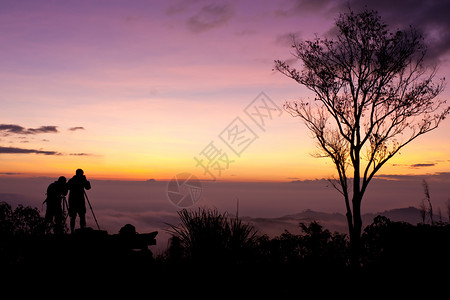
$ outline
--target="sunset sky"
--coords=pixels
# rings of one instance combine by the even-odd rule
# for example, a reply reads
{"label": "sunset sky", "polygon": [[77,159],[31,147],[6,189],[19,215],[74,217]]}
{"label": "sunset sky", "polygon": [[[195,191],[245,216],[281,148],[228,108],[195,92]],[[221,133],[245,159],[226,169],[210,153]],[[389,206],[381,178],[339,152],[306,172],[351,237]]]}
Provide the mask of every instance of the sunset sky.
{"label": "sunset sky", "polygon": [[[291,59],[290,35],[295,34],[298,39],[308,39],[329,34],[338,14],[347,10],[348,2],[356,11],[364,6],[364,1],[299,0],[265,1],[135,1],[35,1],[0,0],[0,176],[69,176],[82,167],[91,179],[166,180],[181,172],[191,172],[201,178],[210,179],[197,162],[209,151],[219,150],[222,164],[228,164],[216,177],[220,180],[247,181],[284,181],[330,177],[334,172],[331,161],[310,156],[315,150],[314,141],[300,120],[281,110],[284,101],[315,96],[292,80],[273,70],[275,59]],[[406,1],[366,1],[370,8],[377,9],[385,22],[395,28],[413,25],[422,30],[429,47],[429,58],[439,66],[437,78],[450,76],[450,1]],[[420,138],[410,145],[381,170],[380,174],[414,174],[450,172],[450,121],[446,120],[438,129]],[[245,127],[253,134],[242,138],[238,149],[231,150],[226,143],[228,135],[237,125]],[[265,103],[270,116],[263,125],[252,119],[251,109],[255,103]],[[439,97],[450,100],[449,87]]]}

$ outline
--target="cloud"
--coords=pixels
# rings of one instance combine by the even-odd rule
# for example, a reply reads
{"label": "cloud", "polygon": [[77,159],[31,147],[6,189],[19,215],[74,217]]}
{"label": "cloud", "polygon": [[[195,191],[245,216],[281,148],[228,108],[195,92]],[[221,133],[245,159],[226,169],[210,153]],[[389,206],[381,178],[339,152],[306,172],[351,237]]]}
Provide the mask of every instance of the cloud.
{"label": "cloud", "polygon": [[345,2],[343,1],[321,0],[291,0],[293,1],[288,1],[286,6],[279,9],[275,11],[275,14],[283,17],[295,15],[300,14],[305,14],[321,12],[322,13],[330,13],[336,5],[339,5],[339,2]]}
{"label": "cloud", "polygon": [[[428,48],[427,58],[431,59],[437,59],[450,51],[450,18],[448,18],[448,12],[450,9],[450,1],[428,1],[410,0],[390,1],[386,0],[378,1],[356,1],[354,0],[349,2],[352,8],[359,9],[364,8],[364,5],[379,11],[383,19],[392,29],[399,28],[407,28],[410,24],[422,31]],[[345,6],[342,3],[341,7]]]}
{"label": "cloud", "polygon": [[405,164],[392,164],[392,166],[403,167],[408,167],[414,169],[425,167],[431,167],[437,165],[437,163],[417,163],[415,164],[409,164],[411,165]]}
{"label": "cloud", "polygon": [[85,128],[81,126],[76,126],[78,127],[73,127],[69,128],[69,132],[70,131],[85,130]]}
{"label": "cloud", "polygon": [[22,126],[10,124],[0,124],[0,131],[4,131],[8,133],[24,134],[22,133],[26,130]]}
{"label": "cloud", "polygon": [[13,134],[19,134],[26,135],[44,133],[58,133],[57,126],[41,126],[37,128],[29,128],[27,129],[19,125],[13,124],[0,124],[0,132],[3,131],[6,135]]}
{"label": "cloud", "polygon": [[38,128],[31,128],[27,129],[26,134],[30,134],[45,133],[58,133],[57,126],[42,126]]}
{"label": "cloud", "polygon": [[27,149],[12,147],[4,147],[0,146],[0,154],[35,154],[54,155],[61,155],[61,153],[54,151],[47,151],[32,149]]}
{"label": "cloud", "polygon": [[417,163],[419,164],[414,164],[410,165],[410,168],[414,168],[429,167],[434,166],[437,164],[435,163]]}
{"label": "cloud", "polygon": [[449,182],[450,180],[450,172],[435,172],[437,173],[417,174],[383,174],[375,175],[376,180],[377,179],[384,180],[393,180],[409,182],[410,181],[415,181],[419,182],[423,180],[424,178],[427,180],[434,181]]}
{"label": "cloud", "polygon": [[21,175],[25,173],[10,172],[0,172],[0,175],[9,175],[7,176]]}
{"label": "cloud", "polygon": [[229,19],[233,18],[234,12],[234,8],[229,4],[218,5],[216,4],[208,4],[210,5],[203,6],[201,10],[196,14],[188,19],[187,23],[187,27],[193,32],[198,33],[206,31],[214,28],[219,27],[227,23]]}
{"label": "cloud", "polygon": [[277,10],[276,14],[282,16],[304,16],[313,13],[320,13],[326,16],[335,17],[340,13],[347,12],[349,7],[356,12],[366,8],[373,9],[379,12],[384,22],[393,30],[400,28],[406,28],[410,25],[422,31],[428,48],[427,58],[436,61],[440,59],[450,51],[450,18],[448,18],[448,11],[450,11],[450,1],[435,1],[401,0],[396,1],[386,0],[375,1],[363,0],[321,0],[317,1],[309,0],[291,0]]}
{"label": "cloud", "polygon": [[87,153],[68,153],[70,154],[53,151],[49,151],[34,149],[28,149],[13,147],[4,147],[0,146],[0,154],[33,154],[54,155],[59,155],[80,156],[94,156],[93,154]]}
{"label": "cloud", "polygon": [[169,6],[166,11],[167,16],[168,15],[172,15],[181,13],[186,11],[190,6],[196,2],[195,0],[186,1],[184,0],[180,0],[182,1],[178,1],[170,5]]}

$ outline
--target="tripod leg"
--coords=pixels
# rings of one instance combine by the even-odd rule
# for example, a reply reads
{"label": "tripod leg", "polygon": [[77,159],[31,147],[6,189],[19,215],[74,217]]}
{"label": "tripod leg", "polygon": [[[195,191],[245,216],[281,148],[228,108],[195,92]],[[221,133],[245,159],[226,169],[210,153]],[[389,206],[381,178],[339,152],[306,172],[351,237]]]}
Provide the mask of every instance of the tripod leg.
{"label": "tripod leg", "polygon": [[63,197],[63,209],[64,219],[63,223],[64,229],[67,223],[67,219],[69,215],[69,207],[67,201],[65,197]]}
{"label": "tripod leg", "polygon": [[71,234],[73,234],[75,229],[75,226],[76,216],[72,217],[70,217],[70,228]]}
{"label": "tripod leg", "polygon": [[95,215],[92,207],[88,198],[86,191],[84,191],[84,193],[86,197],[87,203],[88,201],[89,206],[94,218],[95,222],[97,226],[98,230],[100,230],[100,228]]}

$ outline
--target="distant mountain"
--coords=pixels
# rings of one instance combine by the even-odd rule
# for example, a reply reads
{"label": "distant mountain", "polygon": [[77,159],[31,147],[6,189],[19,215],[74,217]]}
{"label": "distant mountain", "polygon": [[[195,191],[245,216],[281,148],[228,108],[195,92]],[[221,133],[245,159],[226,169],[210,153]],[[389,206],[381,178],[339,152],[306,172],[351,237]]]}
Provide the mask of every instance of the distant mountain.
{"label": "distant mountain", "polygon": [[[347,233],[347,223],[345,215],[338,213],[327,213],[314,211],[308,209],[299,213],[287,215],[276,218],[263,218],[241,217],[242,220],[253,224],[260,234],[266,234],[271,237],[279,235],[286,230],[294,234],[300,233],[299,223],[309,223],[312,221],[316,221],[325,228],[333,232]],[[401,221],[410,223],[414,225],[422,221],[419,209],[412,207],[406,208],[399,208],[376,213],[367,213],[362,216],[364,227],[372,223],[374,218],[379,215],[385,216],[392,221]],[[435,215],[433,220],[438,221],[439,217]],[[447,221],[447,219],[443,217],[443,221]]]}
{"label": "distant mountain", "polygon": [[[379,212],[374,214],[363,214],[363,223],[367,224],[371,223],[376,216],[380,215],[384,216],[388,218],[392,221],[399,222],[407,222],[414,225],[418,223],[422,222],[420,210],[414,207],[410,207],[406,208],[401,208],[389,210],[383,212]],[[438,220],[438,218],[435,214],[433,219]]]}

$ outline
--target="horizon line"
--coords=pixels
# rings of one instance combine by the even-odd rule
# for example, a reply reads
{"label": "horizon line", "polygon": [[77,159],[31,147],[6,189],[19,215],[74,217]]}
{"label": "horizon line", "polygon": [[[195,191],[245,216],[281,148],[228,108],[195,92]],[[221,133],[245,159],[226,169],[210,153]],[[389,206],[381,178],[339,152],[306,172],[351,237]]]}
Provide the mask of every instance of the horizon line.
{"label": "horizon line", "polygon": [[[198,178],[199,182],[212,183],[296,183],[318,181],[329,181],[335,179],[322,177],[320,178],[307,178],[303,179],[297,178],[275,179],[259,179],[255,178],[251,179],[227,179],[215,180]],[[433,172],[435,173],[417,174],[385,174],[375,175],[373,179],[395,181],[408,178],[429,177],[450,176],[450,172]],[[102,181],[112,181],[135,182],[141,182],[158,183],[171,181],[173,178],[168,179],[166,178],[152,178],[144,179],[121,177],[110,178],[101,176],[88,177],[89,180]],[[62,175],[53,176],[49,175],[35,175],[23,173],[7,172],[0,172],[0,179],[8,178],[23,179],[55,179]],[[349,181],[354,178],[348,177]]]}

